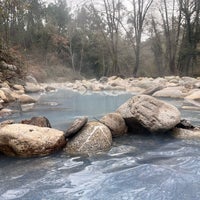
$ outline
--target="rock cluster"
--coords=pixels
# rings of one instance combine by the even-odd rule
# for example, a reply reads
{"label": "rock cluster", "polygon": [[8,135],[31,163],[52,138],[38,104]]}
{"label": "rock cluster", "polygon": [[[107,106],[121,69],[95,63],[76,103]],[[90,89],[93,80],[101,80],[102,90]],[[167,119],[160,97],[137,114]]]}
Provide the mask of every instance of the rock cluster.
{"label": "rock cluster", "polygon": [[200,77],[194,78],[189,77],[169,76],[154,78],[141,77],[137,78],[123,78],[116,76],[110,77],[103,77],[98,80],[97,79],[83,80],[77,80],[73,83],[67,82],[60,84],[54,83],[46,85],[47,84],[43,84],[43,87],[52,86],[56,88],[65,88],[77,91],[84,93],[87,91],[99,92],[102,91],[122,91],[131,93],[136,94],[143,94],[150,95],[154,97],[175,98],[179,98],[184,99],[184,104],[182,108],[185,109],[191,109],[200,110],[200,105],[199,101],[200,97]]}
{"label": "rock cluster", "polygon": [[[28,76],[27,81],[30,81],[28,82],[24,82],[24,84],[22,85],[16,84],[12,84],[6,81],[2,83],[0,79],[0,118],[9,115],[13,113],[18,112],[26,111],[33,108],[34,104],[38,101],[34,98],[28,93],[34,93],[43,92],[45,91],[45,87],[41,86],[35,79],[34,77],[30,76]],[[54,90],[51,86],[51,90],[48,87],[48,90],[46,91],[48,91]],[[13,66],[9,66],[7,67],[11,67]]]}
{"label": "rock cluster", "polygon": [[[94,91],[119,90],[135,93],[141,93],[149,95],[157,96],[161,97],[184,98],[189,95],[189,94],[200,90],[200,78],[183,77],[175,76],[170,76],[154,78],[141,77],[137,78],[125,78],[125,79],[115,76],[110,77],[103,77],[98,80],[97,79],[83,80],[76,80],[74,83],[68,82],[56,84],[57,83],[47,84],[52,86],[56,88],[61,87],[81,91],[89,90]],[[48,86],[45,83],[44,86]]]}
{"label": "rock cluster", "polygon": [[179,136],[176,131],[178,126],[177,124],[181,125],[188,124],[182,121],[181,123],[180,113],[177,108],[163,101],[161,101],[153,97],[146,95],[137,95],[131,98],[117,109],[116,112],[109,113],[99,120],[89,122],[87,117],[80,118],[75,120],[65,133],[61,131],[49,128],[51,127],[49,120],[44,117],[35,117],[29,120],[24,120],[19,124],[13,124],[10,122],[1,124],[0,129],[0,151],[7,155],[25,157],[46,155],[60,149],[64,148],[64,151],[71,155],[84,154],[92,154],[108,150],[112,147],[112,137],[118,137],[125,134],[129,131],[131,133],[137,133],[141,134],[143,128],[149,134],[162,132],[166,133],[170,130],[175,129],[174,136]]}
{"label": "rock cluster", "polygon": [[[92,154],[109,150],[112,145],[112,141],[114,137],[118,137],[128,133],[162,134],[166,135],[170,134],[177,138],[200,137],[200,131],[181,119],[181,115],[178,109],[174,106],[158,99],[155,97],[164,97],[185,98],[185,102],[192,102],[197,108],[200,103],[198,102],[200,98],[200,80],[186,77],[169,77],[153,79],[148,78],[130,79],[124,79],[117,77],[102,77],[99,81],[93,80],[85,81],[77,81],[73,84],[69,84],[67,88],[79,90],[91,90],[95,91],[108,90],[124,90],[139,94],[135,95],[119,107],[115,112],[109,113],[101,118],[94,121],[88,121],[87,117],[76,119],[68,129],[64,132],[51,128],[50,122],[44,117],[33,117],[32,119],[24,120],[20,123],[16,124],[9,121],[0,124],[0,152],[10,156],[28,157],[37,156],[42,156],[47,155],[56,151],[62,149],[68,154],[76,155],[79,154]],[[17,104],[22,111],[23,105],[29,105],[37,102],[33,98],[25,93],[44,91],[45,85],[39,85],[34,78],[28,77],[29,82],[26,86],[16,85],[11,86],[5,82],[1,84],[0,91],[0,116],[3,110],[9,112],[3,105],[11,102]],[[47,91],[51,91],[57,85],[49,86]]]}

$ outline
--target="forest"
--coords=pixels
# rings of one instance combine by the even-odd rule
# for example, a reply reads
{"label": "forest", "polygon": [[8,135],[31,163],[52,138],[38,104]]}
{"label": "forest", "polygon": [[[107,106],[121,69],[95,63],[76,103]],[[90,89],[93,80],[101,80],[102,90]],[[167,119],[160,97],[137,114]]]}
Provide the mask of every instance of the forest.
{"label": "forest", "polygon": [[[12,54],[18,55],[18,59],[21,59],[21,68],[26,68],[37,63],[37,68],[45,68],[49,74],[54,73],[54,69],[60,70],[59,66],[63,68],[70,69],[76,74],[80,74],[87,78],[117,75],[128,77],[150,76],[154,77],[159,76],[173,75],[186,76],[200,76],[200,1],[194,0],[133,0],[129,1],[115,0],[83,1],[77,2],[77,6],[70,7],[67,0],[56,0],[53,2],[47,2],[43,0],[0,0],[0,53],[8,51]],[[61,69],[60,76],[64,75]],[[5,58],[0,56],[1,60]]]}

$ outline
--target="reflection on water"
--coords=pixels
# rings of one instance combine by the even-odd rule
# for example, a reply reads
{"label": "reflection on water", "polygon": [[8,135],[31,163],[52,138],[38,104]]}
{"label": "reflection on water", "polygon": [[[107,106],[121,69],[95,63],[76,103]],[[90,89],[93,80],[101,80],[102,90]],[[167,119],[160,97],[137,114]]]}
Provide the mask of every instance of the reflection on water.
{"label": "reflection on water", "polygon": [[[116,200],[175,200],[179,199],[184,200],[196,200],[200,199],[200,141],[184,140],[175,140],[171,138],[167,138],[151,136],[142,136],[129,135],[114,139],[112,149],[108,152],[90,157],[71,157],[61,152],[53,155],[40,158],[24,159],[8,158],[0,154],[0,200],[20,199],[25,200],[61,200],[65,199],[74,200],[103,200],[107,199]],[[97,94],[90,94],[82,96],[80,94],[63,90],[57,91],[59,92],[42,95],[38,103],[33,111],[25,113],[21,116],[12,116],[13,119],[19,120],[36,115],[43,115],[50,119],[53,126],[64,130],[72,120],[78,116],[88,115],[91,119],[113,111],[131,95],[127,94],[115,94],[109,95],[101,93]],[[195,123],[199,122],[199,112],[181,111],[185,118],[190,119]],[[167,100],[179,107],[182,103],[181,100]]]}

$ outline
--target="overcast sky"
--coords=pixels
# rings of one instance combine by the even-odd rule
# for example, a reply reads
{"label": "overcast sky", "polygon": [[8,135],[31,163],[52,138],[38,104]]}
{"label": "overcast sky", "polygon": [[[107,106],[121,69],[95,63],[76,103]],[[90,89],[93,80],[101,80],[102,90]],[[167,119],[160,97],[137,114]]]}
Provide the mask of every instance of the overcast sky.
{"label": "overcast sky", "polygon": [[[83,5],[81,4],[87,0],[66,0],[67,4],[70,8],[74,8],[77,6]],[[56,1],[54,0],[43,0],[46,1],[47,3],[51,3]]]}

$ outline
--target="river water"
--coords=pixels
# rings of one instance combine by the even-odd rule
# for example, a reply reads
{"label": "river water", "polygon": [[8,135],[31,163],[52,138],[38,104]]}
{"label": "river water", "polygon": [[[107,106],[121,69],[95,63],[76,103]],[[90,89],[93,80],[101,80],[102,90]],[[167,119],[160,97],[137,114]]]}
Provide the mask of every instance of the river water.
{"label": "river water", "polygon": [[[113,140],[113,146],[109,152],[102,153],[91,157],[71,157],[62,152],[40,158],[23,159],[15,158],[10,158],[0,154],[0,200],[9,200],[13,199],[28,200],[105,200],[200,200],[200,140],[183,140],[173,139],[169,137],[143,136],[133,135],[130,134]],[[40,99],[32,111],[20,113],[22,114],[17,113],[9,118],[18,121],[23,119],[41,115],[47,117],[50,121],[52,126],[61,130],[65,130],[74,119],[80,116],[88,116],[90,120],[95,118],[99,118],[107,113],[112,112],[132,95],[130,94],[117,92],[103,93],[87,93],[83,95],[82,94],[66,90],[58,90],[58,91],[41,95]],[[197,125],[200,121],[200,112],[196,111],[181,111],[183,118],[188,119]],[[166,100],[180,108],[182,104],[182,100],[172,100],[168,99]]]}

